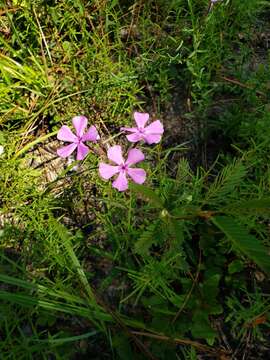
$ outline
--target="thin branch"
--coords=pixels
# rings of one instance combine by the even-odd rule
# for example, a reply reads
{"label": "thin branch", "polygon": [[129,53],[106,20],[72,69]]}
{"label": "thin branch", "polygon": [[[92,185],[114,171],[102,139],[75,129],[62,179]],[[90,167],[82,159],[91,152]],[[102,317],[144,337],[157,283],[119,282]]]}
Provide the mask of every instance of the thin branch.
{"label": "thin branch", "polygon": [[118,314],[109,307],[97,294],[95,294],[97,302],[110,314],[115,321],[122,329],[127,335],[129,337],[133,340],[138,348],[145,354],[148,359],[153,360],[157,360],[140,339],[136,336],[135,332],[130,330]]}
{"label": "thin branch", "polygon": [[5,13],[16,12],[18,10],[22,9],[18,7],[14,7],[16,8],[8,8],[4,10],[1,10],[0,12],[0,16],[7,14]]}
{"label": "thin branch", "polygon": [[199,263],[197,269],[196,274],[189,292],[188,293],[182,305],[176,314],[172,321],[172,323],[173,325],[183,310],[189,300],[191,295],[198,280],[199,275],[200,271],[201,263],[201,252],[200,250],[199,259]]}
{"label": "thin branch", "polygon": [[251,85],[245,84],[236,79],[231,78],[223,76],[221,76],[221,80],[222,79],[226,81],[235,85],[237,85],[243,88],[244,88],[257,91],[256,92],[256,95],[259,96],[264,96],[262,97],[267,98],[266,94],[258,90],[255,90],[255,89],[255,87]]}
{"label": "thin branch", "polygon": [[221,349],[217,349],[215,348],[213,349],[208,346],[195,341],[183,339],[169,337],[162,334],[155,334],[147,332],[136,331],[132,331],[133,334],[150,338],[158,340],[172,342],[177,344],[193,346],[195,348],[201,351],[206,352],[215,356],[219,356],[223,354],[224,355],[230,353],[228,351]]}

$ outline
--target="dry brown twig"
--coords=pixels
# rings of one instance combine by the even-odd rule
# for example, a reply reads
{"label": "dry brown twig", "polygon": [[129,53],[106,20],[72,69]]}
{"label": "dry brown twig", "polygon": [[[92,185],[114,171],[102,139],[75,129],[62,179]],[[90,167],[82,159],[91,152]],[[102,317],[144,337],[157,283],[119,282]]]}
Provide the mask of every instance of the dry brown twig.
{"label": "dry brown twig", "polygon": [[246,84],[243,83],[236,79],[230,78],[225,76],[221,76],[221,80],[222,79],[226,81],[235,85],[237,85],[243,88],[250,89],[250,90],[254,90],[256,91],[256,95],[258,96],[262,96],[266,98],[267,97],[266,94],[258,90],[255,90],[255,89],[254,86]]}
{"label": "dry brown twig", "polygon": [[158,340],[170,342],[177,344],[184,345],[192,346],[200,351],[205,352],[219,358],[221,358],[221,356],[225,356],[229,354],[229,352],[225,350],[221,349],[211,348],[208,346],[195,341],[183,339],[176,338],[172,338],[168,336],[161,334],[156,334],[147,332],[137,331],[130,331],[134,334]]}

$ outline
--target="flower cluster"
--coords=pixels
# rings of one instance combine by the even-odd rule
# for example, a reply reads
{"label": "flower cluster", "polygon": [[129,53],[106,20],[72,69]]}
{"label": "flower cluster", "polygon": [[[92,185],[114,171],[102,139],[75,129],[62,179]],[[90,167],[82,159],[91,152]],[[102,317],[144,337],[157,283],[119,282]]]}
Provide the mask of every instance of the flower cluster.
{"label": "flower cluster", "polygon": [[[142,184],[146,178],[146,173],[144,169],[132,167],[146,158],[140,149],[133,148],[128,151],[126,161],[123,157],[121,145],[115,145],[108,148],[107,153],[107,157],[114,164],[100,162],[99,167],[99,174],[105,181],[115,176],[117,176],[111,185],[119,191],[125,191],[128,187],[128,179],[131,178],[135,183]],[[75,129],[75,135],[67,125],[62,126],[58,132],[57,137],[59,140],[70,143],[70,144],[58,149],[57,153],[60,157],[67,158],[77,149],[76,160],[83,160],[89,152],[89,147],[85,144],[87,141],[96,143],[100,138],[95,126],[91,126],[87,129],[88,119],[84,116],[76,116],[71,120]],[[125,136],[131,143],[143,142],[149,144],[156,144],[160,142],[164,129],[162,124],[158,119],[146,126],[149,119],[149,113],[144,113],[134,112],[134,118],[137,126],[129,128],[124,127],[120,129],[125,133],[129,133]]]}

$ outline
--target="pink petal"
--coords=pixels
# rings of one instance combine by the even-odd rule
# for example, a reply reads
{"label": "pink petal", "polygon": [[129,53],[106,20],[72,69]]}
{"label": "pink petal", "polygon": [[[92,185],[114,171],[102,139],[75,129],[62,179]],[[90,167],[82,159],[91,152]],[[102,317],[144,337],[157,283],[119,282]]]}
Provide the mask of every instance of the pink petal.
{"label": "pink petal", "polygon": [[139,162],[144,160],[145,158],[145,157],[141,150],[137,149],[131,149],[128,153],[128,157],[125,163],[126,165],[130,165],[135,164]]}
{"label": "pink petal", "polygon": [[145,128],[145,134],[150,134],[159,135],[163,134],[164,130],[164,128],[162,124],[159,120],[157,120],[153,122]]}
{"label": "pink petal", "polygon": [[112,184],[113,187],[120,191],[125,191],[128,187],[128,181],[126,175],[127,174],[123,171],[124,172],[120,172],[117,178]]}
{"label": "pink petal", "polygon": [[87,119],[85,116],[74,116],[72,120],[73,125],[76,131],[76,133],[78,137],[82,137],[85,129],[87,125],[88,120]]}
{"label": "pink petal", "polygon": [[119,167],[117,166],[113,166],[108,164],[102,163],[100,163],[99,166],[99,173],[102,178],[106,180],[110,178],[115,175],[115,174],[119,172]]}
{"label": "pink petal", "polygon": [[120,145],[117,145],[110,147],[107,152],[107,155],[110,160],[119,165],[123,164],[124,162],[124,160],[122,156],[122,150]]}
{"label": "pink petal", "polygon": [[82,141],[92,141],[92,142],[96,141],[100,139],[100,135],[99,137],[96,127],[92,125],[88,130],[82,137]]}
{"label": "pink petal", "polygon": [[76,142],[78,141],[77,136],[74,135],[68,126],[64,125],[60,128],[60,129],[57,134],[57,139],[62,141],[71,142]]}
{"label": "pink petal", "polygon": [[71,143],[73,144],[70,144],[59,149],[57,149],[57,152],[58,156],[65,158],[71,155],[72,152],[77,148],[77,144],[75,143]]}
{"label": "pink petal", "polygon": [[132,179],[135,183],[141,184],[144,183],[144,182],[146,178],[146,174],[145,170],[138,168],[128,168],[127,173],[128,171],[128,174]]}
{"label": "pink petal", "polygon": [[145,125],[149,118],[149,114],[148,113],[144,113],[134,112],[134,118],[136,123],[139,128],[144,128]]}
{"label": "pink petal", "polygon": [[132,142],[137,142],[143,140],[144,140],[143,134],[142,134],[138,132],[136,133],[130,134],[126,136],[129,141]]}
{"label": "pink petal", "polygon": [[78,145],[77,152],[77,156],[76,160],[83,160],[85,158],[89,151],[89,148],[81,142]]}
{"label": "pink petal", "polygon": [[162,136],[160,135],[154,135],[150,134],[148,135],[144,135],[144,138],[145,142],[149,144],[149,145],[152,144],[156,144],[160,142]]}

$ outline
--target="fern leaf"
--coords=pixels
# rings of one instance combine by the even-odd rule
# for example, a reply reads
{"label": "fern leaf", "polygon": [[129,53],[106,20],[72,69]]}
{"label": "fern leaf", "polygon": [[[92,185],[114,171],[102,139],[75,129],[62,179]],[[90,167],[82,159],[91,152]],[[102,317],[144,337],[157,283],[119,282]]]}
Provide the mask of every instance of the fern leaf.
{"label": "fern leaf", "polygon": [[138,240],[135,244],[135,252],[141,255],[141,256],[148,255],[149,255],[149,251],[151,247],[151,246],[155,245],[160,242],[163,235],[162,228],[162,223],[160,219],[158,219],[158,220],[149,225],[145,231],[142,234]]}
{"label": "fern leaf", "polygon": [[210,187],[206,195],[205,199],[205,203],[214,203],[224,201],[228,195],[232,194],[236,187],[239,186],[242,180],[246,175],[246,169],[244,165],[240,162],[235,161],[235,162],[225,167],[217,177],[213,183]]}
{"label": "fern leaf", "polygon": [[250,213],[255,214],[253,213],[261,214],[263,215],[267,213],[268,214],[270,210],[270,198],[263,198],[261,199],[254,199],[239,201],[231,204],[223,209],[223,211],[227,213],[231,212],[234,213],[238,212],[245,213],[245,214]]}
{"label": "fern leaf", "polygon": [[262,269],[267,273],[270,273],[270,261],[269,250],[254,236],[248,233],[248,231],[242,226],[236,222],[233,218],[222,216],[212,217],[212,222],[223,232],[232,243],[234,247],[240,251],[255,262]]}

